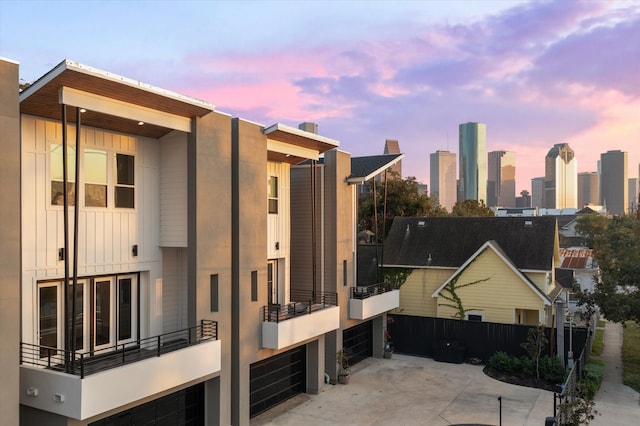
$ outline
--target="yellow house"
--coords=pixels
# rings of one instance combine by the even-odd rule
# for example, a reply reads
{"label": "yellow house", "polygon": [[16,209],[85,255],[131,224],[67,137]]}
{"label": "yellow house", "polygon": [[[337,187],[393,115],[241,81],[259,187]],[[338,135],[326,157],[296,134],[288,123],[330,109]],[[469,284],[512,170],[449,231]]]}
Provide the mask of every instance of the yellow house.
{"label": "yellow house", "polygon": [[559,266],[559,247],[556,220],[551,217],[517,218],[444,217],[440,218],[396,218],[385,243],[383,263],[387,276],[399,271],[410,271],[406,280],[400,287],[400,306],[394,313],[405,315],[461,319],[511,324],[552,325],[554,301],[562,289],[555,281],[555,268]]}

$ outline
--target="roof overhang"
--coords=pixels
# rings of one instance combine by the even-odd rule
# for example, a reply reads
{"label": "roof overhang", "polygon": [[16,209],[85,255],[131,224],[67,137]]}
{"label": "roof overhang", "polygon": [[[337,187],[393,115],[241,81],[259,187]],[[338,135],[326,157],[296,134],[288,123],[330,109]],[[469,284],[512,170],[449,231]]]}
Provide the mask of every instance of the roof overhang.
{"label": "roof overhang", "polygon": [[393,159],[374,170],[370,171],[371,172],[364,176],[354,176],[346,178],[349,184],[361,184],[383,172],[385,170],[391,167],[396,164],[404,158],[405,154],[401,153],[403,154],[396,155]]}
{"label": "roof overhang", "polygon": [[306,160],[318,160],[320,154],[335,148],[339,147],[339,142],[332,139],[279,123],[275,124],[263,130],[263,132],[267,137],[268,160],[273,161],[285,162],[291,164],[297,164]]}
{"label": "roof overhang", "polygon": [[[44,76],[20,93],[20,107],[21,113],[57,120],[62,120],[61,104],[85,109],[82,118],[82,125],[153,138],[158,138],[173,130],[190,131],[192,118],[203,116],[216,108],[212,104],[110,73],[80,64],[74,61],[65,60]],[[75,122],[74,114],[68,114],[68,122]]]}

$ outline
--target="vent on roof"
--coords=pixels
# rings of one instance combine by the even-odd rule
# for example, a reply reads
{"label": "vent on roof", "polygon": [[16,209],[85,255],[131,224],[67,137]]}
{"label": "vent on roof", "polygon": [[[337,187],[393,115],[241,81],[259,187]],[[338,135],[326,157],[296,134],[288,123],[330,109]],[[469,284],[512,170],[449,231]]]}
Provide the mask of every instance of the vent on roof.
{"label": "vent on roof", "polygon": [[524,222],[524,226],[527,227],[531,227],[533,223],[531,220],[527,220]]}

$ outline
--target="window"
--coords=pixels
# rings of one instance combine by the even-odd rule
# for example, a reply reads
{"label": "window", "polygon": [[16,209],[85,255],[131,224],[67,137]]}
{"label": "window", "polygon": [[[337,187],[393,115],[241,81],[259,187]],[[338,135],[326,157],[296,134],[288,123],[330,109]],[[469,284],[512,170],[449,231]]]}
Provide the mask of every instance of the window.
{"label": "window", "polygon": [[270,176],[268,179],[267,196],[268,194],[268,214],[278,214],[278,178],[275,176]]}
{"label": "window", "polygon": [[269,260],[267,266],[267,293],[269,298],[268,300],[269,304],[278,304],[278,281],[277,264],[277,260]]}
{"label": "window", "polygon": [[134,155],[116,154],[116,182],[114,190],[115,207],[122,208],[134,208],[135,183],[134,168]]}
{"label": "window", "polygon": [[38,305],[39,319],[38,324],[40,352],[40,357],[45,357],[55,355],[57,351],[52,350],[59,347],[59,335],[58,331],[60,327],[60,318],[58,305],[59,295],[58,286],[54,284],[39,285],[38,292]]}
{"label": "window", "polygon": [[466,318],[469,322],[470,321],[482,322],[484,319],[484,314],[480,313],[468,313],[466,314]]}
{"label": "window", "polygon": [[218,283],[219,277],[218,279],[218,274],[214,274],[210,276],[210,312],[218,312],[218,302],[219,294]]}
{"label": "window", "polygon": [[257,271],[252,271],[251,274],[251,300],[253,301],[257,301],[258,299],[258,276]]}
{"label": "window", "polygon": [[[64,203],[63,159],[63,147],[59,144],[50,144],[51,188],[51,205],[63,205]],[[67,157],[68,171],[67,180],[68,202],[70,206],[74,205],[75,193],[75,147],[67,146]]]}
{"label": "window", "polygon": [[86,149],[84,152],[84,170],[85,206],[90,207],[107,207],[107,152],[93,149]]}

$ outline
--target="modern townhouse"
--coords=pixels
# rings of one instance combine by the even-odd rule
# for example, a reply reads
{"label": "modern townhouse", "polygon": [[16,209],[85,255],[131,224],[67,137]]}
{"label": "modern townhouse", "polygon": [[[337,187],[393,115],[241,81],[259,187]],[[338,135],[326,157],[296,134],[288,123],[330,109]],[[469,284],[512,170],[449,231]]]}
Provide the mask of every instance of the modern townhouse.
{"label": "modern townhouse", "polygon": [[3,187],[3,195],[0,199],[0,213],[2,217],[0,224],[0,393],[0,419],[7,424],[18,424],[19,414],[19,404],[18,400],[19,378],[20,304],[20,230],[21,222],[19,205],[20,201],[20,124],[18,96],[19,64],[13,61],[0,58],[0,182]]}
{"label": "modern townhouse", "polygon": [[226,388],[230,386],[230,346],[221,343],[230,340],[230,303],[213,304],[214,299],[231,300],[231,117],[216,112],[213,105],[66,60],[20,93],[22,204],[21,252],[22,256],[21,302],[20,397],[22,424],[111,424],[117,419],[174,424],[205,419],[224,423],[229,414]]}
{"label": "modern townhouse", "polygon": [[[357,185],[398,161],[401,155],[359,160],[337,149],[338,142],[309,131],[278,124],[268,127],[219,112],[211,104],[67,60],[19,93],[19,99],[3,98],[3,128],[13,129],[3,141],[12,155],[3,158],[12,179],[13,207],[3,203],[12,229],[3,228],[2,299],[2,317],[13,318],[13,329],[2,324],[1,354],[11,366],[20,361],[13,380],[2,384],[2,397],[16,414],[19,397],[20,424],[74,425],[169,424],[246,425],[258,414],[299,393],[315,393],[337,376],[336,351],[345,348],[355,361],[382,354],[386,312],[398,306],[399,294],[380,283],[357,287],[356,250]],[[17,87],[17,65],[3,60],[3,94]]]}

